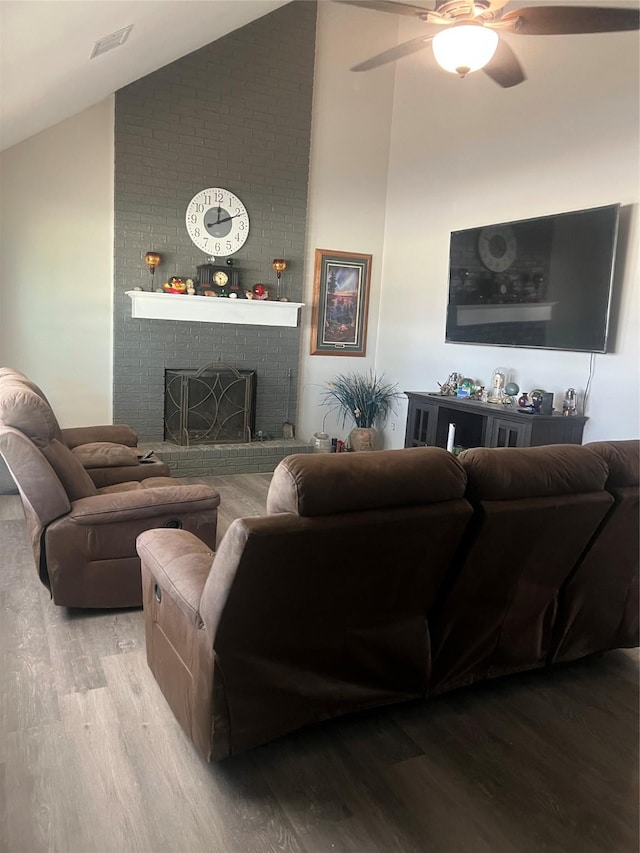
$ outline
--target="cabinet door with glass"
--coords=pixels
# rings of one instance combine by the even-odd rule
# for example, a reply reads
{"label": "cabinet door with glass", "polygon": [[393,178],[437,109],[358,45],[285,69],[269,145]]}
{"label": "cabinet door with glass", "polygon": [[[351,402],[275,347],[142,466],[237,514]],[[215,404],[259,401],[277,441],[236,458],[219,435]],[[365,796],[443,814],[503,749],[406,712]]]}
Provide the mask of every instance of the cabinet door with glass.
{"label": "cabinet door with glass", "polygon": [[531,433],[531,423],[525,420],[523,415],[523,422],[518,422],[511,419],[497,417],[491,418],[491,425],[489,431],[488,447],[527,447],[530,445]]}
{"label": "cabinet door with glass", "polygon": [[426,403],[422,403],[414,398],[410,397],[409,402],[405,440],[405,447],[415,447],[433,445],[435,444],[436,434],[437,409]]}

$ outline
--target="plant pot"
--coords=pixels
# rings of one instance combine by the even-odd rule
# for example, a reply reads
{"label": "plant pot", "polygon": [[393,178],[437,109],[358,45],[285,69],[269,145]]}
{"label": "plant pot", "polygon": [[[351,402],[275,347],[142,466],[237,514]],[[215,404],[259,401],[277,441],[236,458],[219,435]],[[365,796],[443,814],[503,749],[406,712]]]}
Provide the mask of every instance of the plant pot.
{"label": "plant pot", "polygon": [[363,427],[365,428],[356,427],[349,433],[349,446],[352,451],[370,451],[374,449],[373,445],[376,437],[376,430],[372,427]]}

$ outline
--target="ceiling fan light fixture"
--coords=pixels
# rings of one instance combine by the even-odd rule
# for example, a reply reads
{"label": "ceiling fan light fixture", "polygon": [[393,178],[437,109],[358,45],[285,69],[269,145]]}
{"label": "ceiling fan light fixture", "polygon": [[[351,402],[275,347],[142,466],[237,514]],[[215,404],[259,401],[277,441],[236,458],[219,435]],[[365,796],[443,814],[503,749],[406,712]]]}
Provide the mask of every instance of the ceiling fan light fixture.
{"label": "ceiling fan light fixture", "polygon": [[432,41],[433,52],[436,60],[443,69],[452,73],[456,73],[463,77],[468,73],[481,69],[491,60],[497,48],[498,42],[498,36],[496,32],[480,24],[471,22],[464,22],[444,29],[436,34]]}

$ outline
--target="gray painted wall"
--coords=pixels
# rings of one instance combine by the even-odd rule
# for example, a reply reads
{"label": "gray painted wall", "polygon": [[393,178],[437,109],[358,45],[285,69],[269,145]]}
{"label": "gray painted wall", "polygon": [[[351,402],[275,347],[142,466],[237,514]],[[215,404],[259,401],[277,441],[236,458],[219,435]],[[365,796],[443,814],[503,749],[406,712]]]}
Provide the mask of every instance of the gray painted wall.
{"label": "gray painted wall", "polygon": [[219,185],[239,195],[250,215],[250,234],[242,249],[232,256],[244,289],[260,282],[275,286],[272,258],[283,257],[289,262],[283,277],[283,292],[293,301],[302,301],[316,17],[316,2],[298,0],[169,65],[116,93],[115,167],[114,422],[129,423],[146,440],[161,440],[165,368],[199,368],[220,360],[240,369],[257,369],[256,429],[278,438],[285,418],[295,422],[300,330],[295,328],[131,319],[131,303],[125,292],[137,286],[151,289],[150,276],[142,260],[149,249],[160,253],[163,260],[155,275],[156,287],[173,275],[196,277],[196,267],[207,258],[189,239],[184,220],[187,203],[201,189]]}

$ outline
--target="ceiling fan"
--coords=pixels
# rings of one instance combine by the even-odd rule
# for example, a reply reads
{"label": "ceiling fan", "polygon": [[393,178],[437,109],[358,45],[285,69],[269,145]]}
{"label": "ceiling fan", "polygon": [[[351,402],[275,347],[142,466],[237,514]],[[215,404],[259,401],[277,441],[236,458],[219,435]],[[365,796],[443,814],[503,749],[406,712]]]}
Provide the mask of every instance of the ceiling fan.
{"label": "ceiling fan", "polygon": [[352,71],[366,71],[421,50],[431,43],[436,60],[444,68],[463,77],[474,70],[481,70],[503,88],[515,87],[526,79],[523,69],[509,44],[498,36],[500,32],[522,35],[557,35],[613,32],[640,29],[640,9],[579,6],[535,6],[505,12],[508,0],[435,0],[435,9],[430,9],[407,3],[388,0],[336,0],[342,3],[388,13],[418,18],[432,29],[427,33],[391,48],[353,67]]}

